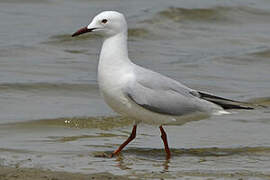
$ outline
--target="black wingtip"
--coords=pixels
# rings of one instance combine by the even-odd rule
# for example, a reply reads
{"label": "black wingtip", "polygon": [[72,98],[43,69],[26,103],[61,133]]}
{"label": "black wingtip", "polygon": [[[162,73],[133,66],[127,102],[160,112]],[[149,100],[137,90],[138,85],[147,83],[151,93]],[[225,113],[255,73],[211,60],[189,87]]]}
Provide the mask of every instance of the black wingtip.
{"label": "black wingtip", "polygon": [[197,92],[200,94],[200,98],[204,99],[205,100],[209,101],[220,106],[225,109],[240,109],[251,110],[256,109],[253,107],[254,105],[244,102],[237,101],[220,97],[216,96],[207,93],[201,92]]}

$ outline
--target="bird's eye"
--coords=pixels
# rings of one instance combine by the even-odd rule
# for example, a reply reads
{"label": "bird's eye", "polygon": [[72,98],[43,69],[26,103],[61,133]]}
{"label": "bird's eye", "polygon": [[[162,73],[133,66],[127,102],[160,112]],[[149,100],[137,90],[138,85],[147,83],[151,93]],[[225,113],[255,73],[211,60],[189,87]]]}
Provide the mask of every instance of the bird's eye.
{"label": "bird's eye", "polygon": [[103,19],[101,22],[104,24],[108,22],[108,20],[107,19]]}

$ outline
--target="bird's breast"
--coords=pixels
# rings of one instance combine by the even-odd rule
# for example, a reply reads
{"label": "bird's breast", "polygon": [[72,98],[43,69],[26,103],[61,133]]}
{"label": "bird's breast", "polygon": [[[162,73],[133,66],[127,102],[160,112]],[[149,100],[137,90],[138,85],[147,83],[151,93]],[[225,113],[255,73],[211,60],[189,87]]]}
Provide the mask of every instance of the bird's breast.
{"label": "bird's breast", "polygon": [[105,101],[112,109],[121,114],[124,114],[129,106],[130,106],[128,98],[127,98],[123,92],[123,89],[128,82],[132,80],[133,76],[132,73],[124,71],[113,71],[113,68],[105,72],[101,71],[98,72],[98,78],[99,88],[102,95]]}

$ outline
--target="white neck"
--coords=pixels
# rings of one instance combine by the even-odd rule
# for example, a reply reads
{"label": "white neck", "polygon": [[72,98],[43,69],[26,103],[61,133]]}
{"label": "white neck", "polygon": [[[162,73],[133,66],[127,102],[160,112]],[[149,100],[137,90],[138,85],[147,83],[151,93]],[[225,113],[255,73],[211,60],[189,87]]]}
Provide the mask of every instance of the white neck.
{"label": "white neck", "polygon": [[120,33],[116,35],[108,38],[104,40],[101,51],[99,60],[98,69],[98,77],[99,85],[101,89],[101,91],[105,91],[107,86],[107,90],[112,88],[110,87],[117,86],[120,81],[120,80],[127,72],[131,72],[132,67],[132,63],[129,59],[128,57],[127,42],[127,33]]}
{"label": "white neck", "polygon": [[104,40],[100,54],[99,61],[99,65],[103,66],[103,65],[112,67],[115,66],[120,67],[123,65],[131,63],[128,57],[127,38],[127,32],[122,32],[111,37],[107,38]]}

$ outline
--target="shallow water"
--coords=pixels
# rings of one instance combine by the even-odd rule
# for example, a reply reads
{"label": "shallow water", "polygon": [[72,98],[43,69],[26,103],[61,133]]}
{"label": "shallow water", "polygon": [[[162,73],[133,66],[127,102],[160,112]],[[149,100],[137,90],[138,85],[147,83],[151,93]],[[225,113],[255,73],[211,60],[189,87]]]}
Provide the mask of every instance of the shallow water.
{"label": "shallow water", "polygon": [[95,14],[103,10],[110,9],[118,10],[126,14],[129,26],[129,53],[134,62],[169,76],[193,88],[210,92],[225,97],[270,106],[270,100],[270,44],[270,20],[270,2],[262,0],[232,1],[219,1],[207,0],[202,2],[194,1],[121,1],[104,1],[69,0],[65,1],[49,0],[36,1],[30,0],[0,0],[0,161],[0,165],[9,165],[19,167],[30,167],[83,173],[108,172],[133,178],[160,179],[241,179],[270,179],[270,112],[269,108],[261,108],[251,111],[232,111],[231,115],[217,116],[179,126],[165,126],[173,156],[170,161],[166,161],[162,145],[157,127],[141,124],[138,129],[138,138],[123,151],[120,157],[110,159],[97,157],[101,154],[113,151],[130,134],[133,120],[119,117],[107,106],[99,95],[96,77],[97,60],[101,42],[98,37],[91,34],[72,39],[70,35],[80,27],[86,25]]}

